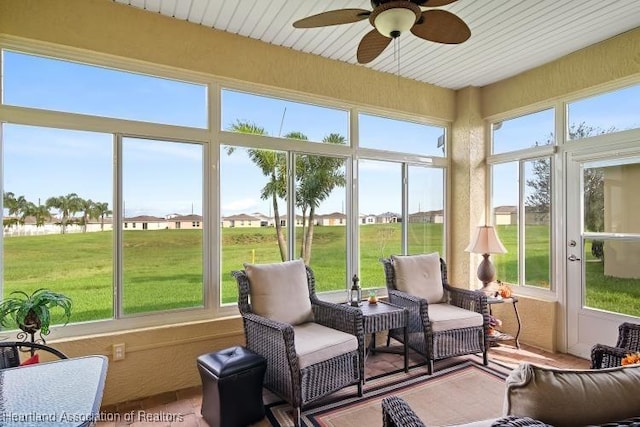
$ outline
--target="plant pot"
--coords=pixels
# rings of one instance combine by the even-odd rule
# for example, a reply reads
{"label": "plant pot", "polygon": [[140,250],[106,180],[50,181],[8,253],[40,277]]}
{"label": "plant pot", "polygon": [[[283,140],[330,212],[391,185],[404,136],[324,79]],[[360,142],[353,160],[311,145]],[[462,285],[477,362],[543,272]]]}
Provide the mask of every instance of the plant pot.
{"label": "plant pot", "polygon": [[39,317],[34,313],[30,311],[25,318],[25,323],[18,326],[23,331],[27,333],[32,334],[36,333],[41,327],[41,321]]}

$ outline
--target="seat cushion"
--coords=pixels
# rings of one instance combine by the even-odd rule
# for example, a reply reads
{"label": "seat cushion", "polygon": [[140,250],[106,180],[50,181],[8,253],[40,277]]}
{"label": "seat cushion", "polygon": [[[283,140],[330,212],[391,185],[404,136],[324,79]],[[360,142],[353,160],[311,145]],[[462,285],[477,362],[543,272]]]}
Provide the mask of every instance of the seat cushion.
{"label": "seat cushion", "polygon": [[438,304],[429,304],[428,309],[429,319],[432,325],[432,331],[437,332],[455,329],[482,326],[483,324],[483,318],[482,314],[444,303],[440,303]]}
{"label": "seat cushion", "polygon": [[575,370],[548,368],[522,363],[510,373],[506,381],[505,414],[531,417],[557,427],[602,424],[636,416],[640,408],[640,394],[638,390],[640,383],[640,365],[594,370]]}
{"label": "seat cushion", "polygon": [[280,263],[266,264],[244,264],[245,270],[250,283],[250,300],[253,312],[261,316],[280,322],[296,325],[314,320],[309,293],[306,269],[303,261],[299,259]]}
{"label": "seat cushion", "polygon": [[442,302],[444,295],[440,265],[440,258],[438,253],[421,255],[391,256],[394,266],[396,283],[395,284],[397,289],[406,293],[426,299],[430,304]]}
{"label": "seat cushion", "polygon": [[337,356],[357,350],[358,346],[357,338],[353,335],[349,334],[311,322],[294,326],[295,349],[299,359],[300,370],[301,369]]}

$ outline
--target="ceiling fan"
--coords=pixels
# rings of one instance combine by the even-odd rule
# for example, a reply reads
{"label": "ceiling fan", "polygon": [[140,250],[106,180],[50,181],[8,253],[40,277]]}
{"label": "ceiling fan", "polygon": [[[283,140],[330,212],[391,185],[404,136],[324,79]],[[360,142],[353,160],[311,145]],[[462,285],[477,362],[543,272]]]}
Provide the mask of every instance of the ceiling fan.
{"label": "ceiling fan", "polygon": [[446,44],[460,44],[467,40],[471,34],[470,29],[464,21],[454,14],[444,10],[422,10],[422,7],[437,7],[447,5],[458,0],[371,0],[372,10],[349,8],[332,10],[307,17],[293,23],[294,28],[312,28],[352,23],[367,19],[374,28],[361,39],[357,51],[357,61],[362,64],[369,63],[380,55],[393,39],[395,39],[408,30],[416,36],[429,41]]}

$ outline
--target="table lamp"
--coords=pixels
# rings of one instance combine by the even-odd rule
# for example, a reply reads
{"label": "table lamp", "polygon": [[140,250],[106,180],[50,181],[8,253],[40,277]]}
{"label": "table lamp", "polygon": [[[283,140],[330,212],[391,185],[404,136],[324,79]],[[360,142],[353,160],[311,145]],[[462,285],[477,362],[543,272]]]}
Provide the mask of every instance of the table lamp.
{"label": "table lamp", "polygon": [[507,251],[499,239],[494,226],[484,226],[478,226],[476,232],[475,237],[465,251],[469,252],[482,254],[483,260],[478,267],[477,272],[477,277],[483,284],[484,289],[495,279],[495,268],[489,259],[490,254],[495,253],[506,253]]}

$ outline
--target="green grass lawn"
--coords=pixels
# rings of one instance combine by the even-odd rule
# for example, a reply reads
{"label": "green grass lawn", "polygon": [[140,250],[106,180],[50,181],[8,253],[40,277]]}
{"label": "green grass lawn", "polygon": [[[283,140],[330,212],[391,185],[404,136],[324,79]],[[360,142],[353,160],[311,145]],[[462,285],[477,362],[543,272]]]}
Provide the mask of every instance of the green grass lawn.
{"label": "green grass lawn", "polygon": [[[78,234],[14,237],[4,239],[4,281],[5,295],[14,290],[32,291],[43,286],[64,293],[72,298],[74,303],[72,322],[112,318],[113,308],[113,241],[110,231]],[[199,306],[203,305],[203,291],[202,230],[147,230],[124,232],[123,273],[123,309],[126,314]],[[241,268],[244,262],[266,263],[280,261],[274,228],[224,228],[222,236],[222,264],[221,268],[222,302],[231,303],[237,299],[237,286],[230,272]],[[315,228],[311,265],[316,275],[318,292],[346,289],[346,228],[325,226]],[[384,286],[383,268],[378,259],[400,252],[400,223],[360,226],[361,283],[364,288]],[[589,306],[639,315],[640,286],[636,280],[605,277],[602,272],[602,263],[587,263],[588,297]],[[534,284],[548,288],[548,230],[544,227],[528,229],[527,278]],[[410,224],[409,237],[410,253],[442,252],[442,224]],[[499,235],[509,250],[508,254],[493,257],[500,279],[515,283],[517,267],[515,227],[500,226]]]}

